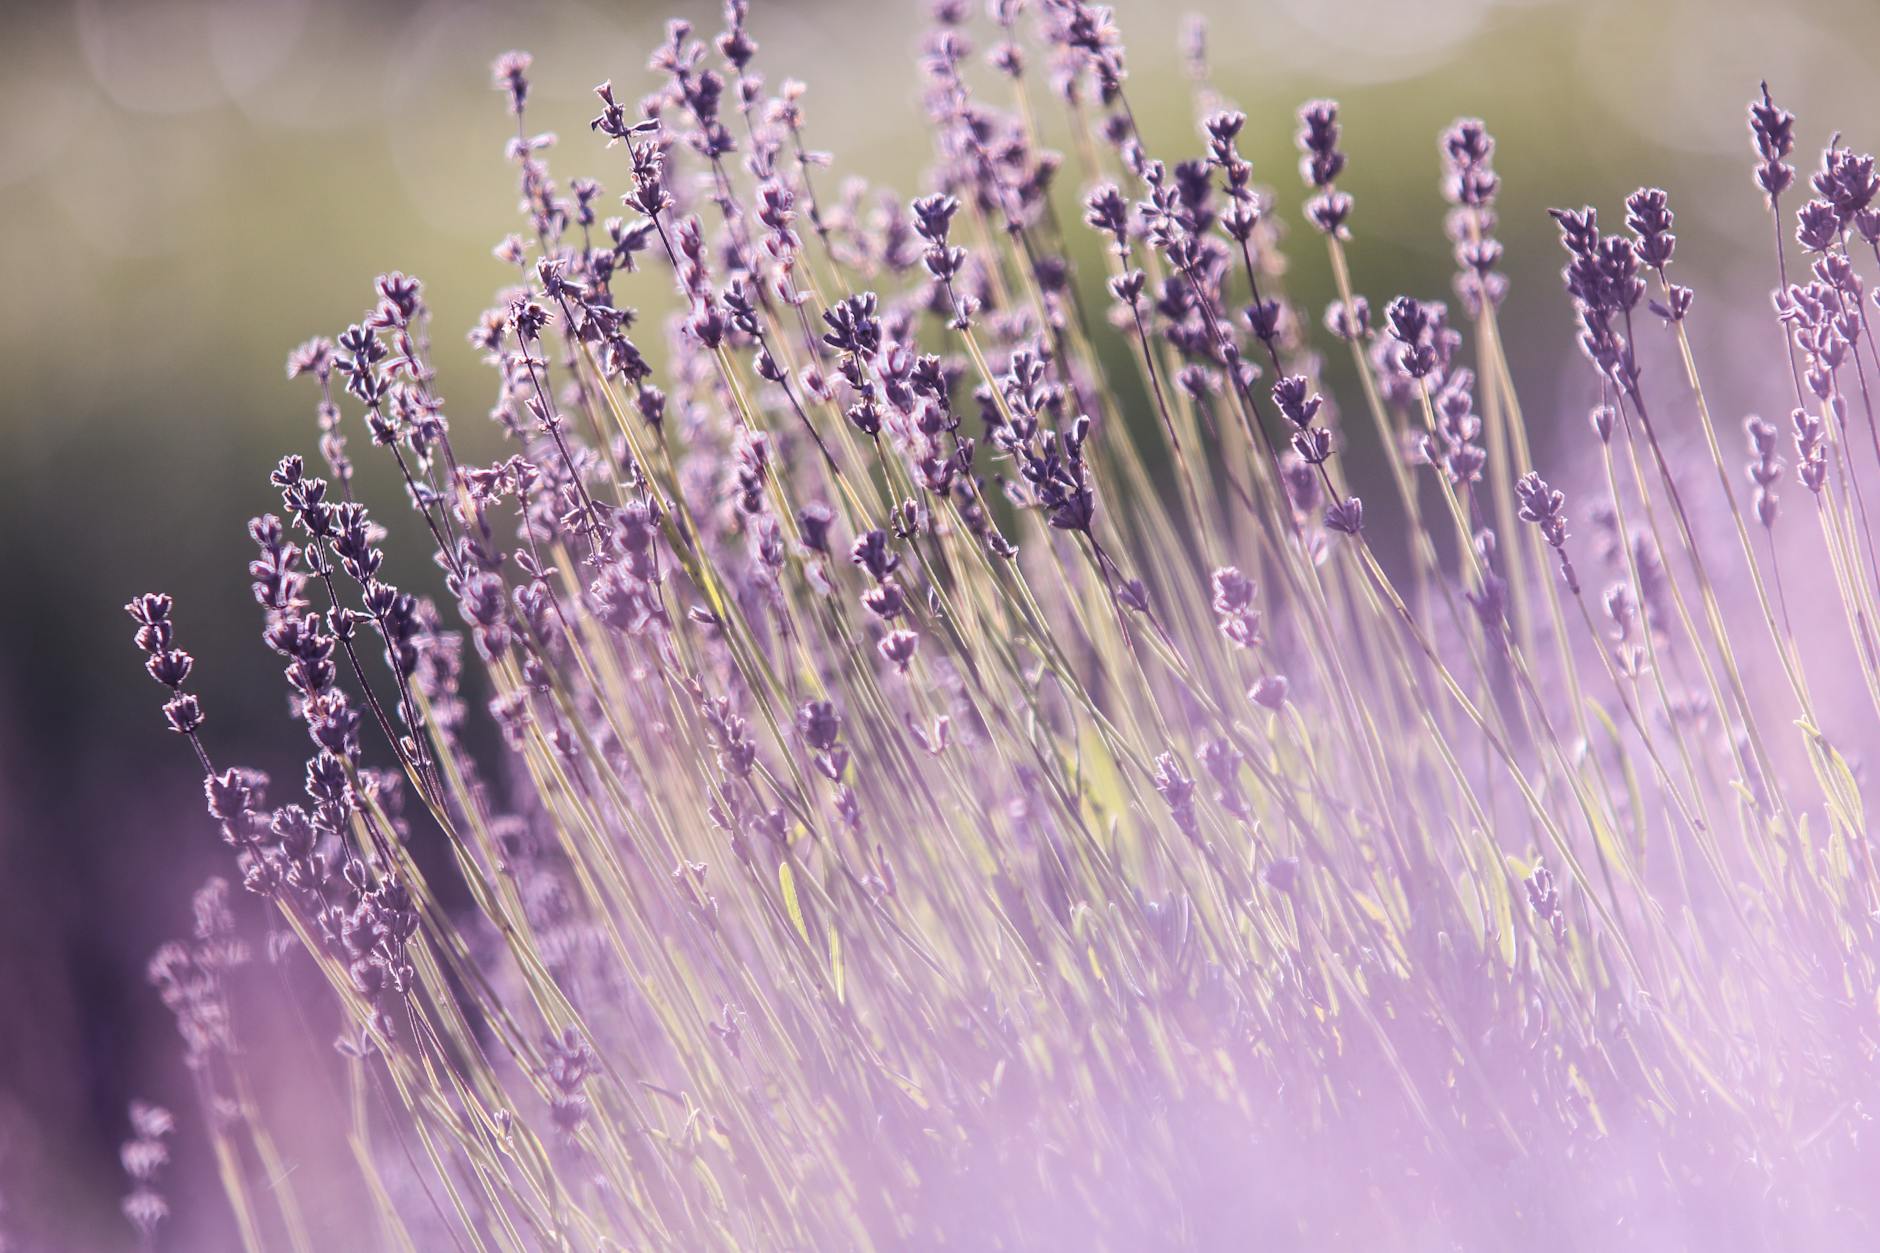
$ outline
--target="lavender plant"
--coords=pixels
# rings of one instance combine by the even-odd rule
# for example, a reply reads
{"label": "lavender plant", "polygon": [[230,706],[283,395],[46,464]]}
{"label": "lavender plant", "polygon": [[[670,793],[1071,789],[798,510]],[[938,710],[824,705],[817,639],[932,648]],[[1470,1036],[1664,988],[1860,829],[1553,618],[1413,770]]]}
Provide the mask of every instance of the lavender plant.
{"label": "lavender plant", "polygon": [[[432,313],[416,278],[384,274],[362,319],[289,357],[317,394],[318,452],[274,467],[280,510],[251,521],[253,592],[309,755],[289,789],[230,762],[190,684],[186,615],[160,594],[128,605],[170,728],[190,743],[235,877],[268,916],[267,961],[316,969],[340,1047],[295,1080],[333,1084],[336,1131],[283,1126],[243,1044],[237,897],[218,879],[197,898],[194,939],[158,953],[150,974],[176,1017],[217,1164],[245,1247],[526,1248],[1827,1248],[1875,1238],[1876,881],[1861,780],[1843,747],[1872,733],[1817,713],[1822,685],[1853,682],[1803,644],[1776,534],[1816,527],[1861,685],[1880,714],[1880,562],[1863,495],[1880,459],[1868,366],[1880,371],[1862,267],[1880,263],[1874,160],[1834,143],[1798,192],[1792,118],[1761,91],[1749,119],[1781,277],[1768,334],[1796,396],[1787,422],[1747,419],[1748,462],[1732,465],[1700,379],[1667,193],[1641,189],[1608,235],[1593,208],[1556,211],[1593,429],[1591,466],[1539,465],[1504,343],[1493,140],[1479,120],[1449,127],[1435,153],[1456,263],[1450,299],[1361,297],[1338,105],[1313,101],[1296,119],[1308,234],[1290,264],[1326,266],[1339,296],[1321,318],[1289,296],[1280,222],[1190,32],[1197,140],[1170,164],[1137,131],[1123,44],[1107,12],[1078,0],[936,3],[920,58],[935,158],[915,200],[828,174],[799,81],[768,82],[743,0],[713,38],[673,22],[640,100],[601,83],[590,160],[612,184],[550,175],[555,137],[530,130],[530,57],[497,59],[523,224],[494,251],[514,276],[474,327],[511,452],[486,465],[459,456],[431,357]],[[395,587],[350,458],[361,435],[395,465],[437,580]],[[164,1133],[146,1110],[125,1153],[132,1219],[150,1235]],[[291,1162],[326,1150],[337,1195],[302,1196]],[[1381,457],[1391,490],[1366,504],[1347,475],[1352,457]],[[1596,502],[1554,488],[1582,468],[1605,480]],[[1668,343],[1681,369],[1646,371],[1648,337]],[[635,289],[673,314],[651,325],[627,302]],[[1400,558],[1372,546],[1380,524],[1408,537]],[[473,753],[486,716],[500,752]]]}

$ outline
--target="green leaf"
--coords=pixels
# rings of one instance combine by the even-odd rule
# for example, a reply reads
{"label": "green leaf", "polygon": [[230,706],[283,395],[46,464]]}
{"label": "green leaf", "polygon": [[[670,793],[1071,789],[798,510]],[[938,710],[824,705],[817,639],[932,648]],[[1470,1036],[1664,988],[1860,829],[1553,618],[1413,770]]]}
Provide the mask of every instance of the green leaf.
{"label": "green leaf", "polygon": [[779,864],[779,880],[787,912],[796,929],[806,945],[811,943],[809,934],[798,896],[793,868],[789,861],[785,860]]}

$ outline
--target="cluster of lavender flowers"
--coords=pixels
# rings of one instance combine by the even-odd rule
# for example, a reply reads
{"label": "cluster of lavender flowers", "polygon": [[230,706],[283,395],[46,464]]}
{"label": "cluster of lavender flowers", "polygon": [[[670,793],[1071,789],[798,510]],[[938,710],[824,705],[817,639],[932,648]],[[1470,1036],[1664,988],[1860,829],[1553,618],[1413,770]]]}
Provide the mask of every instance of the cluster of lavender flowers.
{"label": "cluster of lavender flowers", "polygon": [[[743,0],[713,36],[672,22],[641,99],[600,84],[592,158],[612,183],[550,174],[557,137],[530,130],[530,57],[497,60],[523,224],[493,250],[509,282],[469,333],[491,370],[506,456],[483,465],[454,448],[421,283],[387,273],[359,321],[293,352],[287,372],[317,387],[318,450],[274,467],[280,511],[251,521],[253,593],[308,753],[295,796],[220,756],[168,596],[128,605],[170,728],[191,742],[236,881],[268,914],[267,961],[313,971],[341,1046],[322,1068],[344,1096],[321,1186],[357,1191],[302,1199],[287,1160],[321,1154],[317,1127],[287,1148],[238,1038],[239,894],[218,878],[197,898],[195,936],[154,959],[246,1247],[518,1248],[1289,1247],[1831,1247],[1873,1236],[1880,948],[1864,786],[1813,693],[1833,676],[1797,642],[1773,542],[1791,472],[1817,520],[1867,696],[1880,714],[1880,559],[1862,496],[1880,461],[1867,369],[1880,370],[1861,266],[1880,263],[1874,161],[1834,144],[1796,207],[1792,118],[1762,93],[1749,115],[1781,269],[1770,346],[1786,354],[1797,403],[1787,425],[1749,418],[1747,484],[1720,446],[1687,330],[1702,308],[1677,281],[1668,195],[1641,189],[1609,235],[1593,209],[1557,211],[1605,499],[1574,502],[1543,478],[1504,347],[1493,140],[1481,121],[1457,121],[1435,151],[1455,260],[1452,300],[1360,297],[1349,252],[1361,223],[1333,102],[1298,112],[1305,217],[1339,294],[1321,318],[1287,294],[1281,215],[1239,147],[1249,122],[1209,82],[1204,32],[1186,36],[1197,123],[1194,154],[1167,164],[1137,132],[1124,45],[1107,11],[1079,0],[937,2],[920,54],[934,158],[915,200],[835,175],[811,142],[805,85],[767,80]],[[350,448],[361,435],[395,464],[438,577],[422,589],[388,581],[382,515],[360,498]],[[148,1183],[166,1130],[143,1118],[125,1157],[140,1228],[162,1216]],[[1346,477],[1354,456],[1381,456],[1393,491],[1367,508]],[[1357,397],[1334,401],[1320,345],[1348,355]],[[1706,456],[1674,462],[1669,426],[1699,429]],[[1096,233],[1103,274],[1073,265],[1081,227]],[[1773,657],[1787,681],[1773,695],[1744,676]],[[1405,553],[1372,548],[1380,518],[1409,538]],[[1788,211],[1808,272],[1790,281]],[[1682,364],[1652,377],[1652,335]],[[1726,510],[1735,544],[1701,524]]]}
{"label": "cluster of lavender flowers", "polygon": [[145,1248],[151,1246],[158,1226],[168,1214],[167,1203],[155,1186],[159,1175],[169,1163],[167,1140],[174,1130],[174,1121],[168,1110],[140,1101],[132,1101],[129,1114],[133,1135],[121,1145],[120,1159],[131,1188],[122,1201],[123,1213],[137,1231]]}

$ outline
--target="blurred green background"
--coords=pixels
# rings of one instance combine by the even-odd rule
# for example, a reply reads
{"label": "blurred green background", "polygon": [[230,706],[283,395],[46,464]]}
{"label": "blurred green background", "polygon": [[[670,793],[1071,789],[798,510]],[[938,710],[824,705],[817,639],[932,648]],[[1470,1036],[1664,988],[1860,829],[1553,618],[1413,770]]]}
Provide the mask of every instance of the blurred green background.
{"label": "blurred green background", "polygon": [[[490,57],[513,45],[536,53],[532,126],[561,133],[552,168],[618,182],[621,162],[588,135],[592,84],[611,76],[630,100],[654,85],[644,61],[672,9],[712,29],[716,6],[565,3],[314,4],[311,0],[89,0],[14,8],[0,19],[0,561],[0,1196],[12,1201],[0,1225],[58,1214],[61,1249],[125,1245],[114,1150],[132,1094],[176,1105],[187,1137],[194,1117],[166,1015],[141,979],[149,950],[188,927],[188,890],[224,861],[201,809],[193,763],[162,724],[119,605],[146,588],[174,591],[217,749],[293,779],[298,744],[246,584],[244,519],[275,504],[265,474],[281,451],[312,450],[312,389],[283,378],[286,351],[359,316],[378,272],[398,267],[424,278],[436,314],[442,385],[461,445],[494,451],[482,414],[494,389],[461,336],[506,276],[488,250],[514,224],[514,178],[500,151],[510,125],[487,81]],[[1256,0],[1191,4],[1123,0],[1132,99],[1158,154],[1172,160],[1200,152],[1177,50],[1178,16],[1191,8],[1209,18],[1216,87],[1251,116],[1242,144],[1288,219],[1298,221],[1292,111],[1304,98],[1334,94],[1344,103],[1358,286],[1378,303],[1399,291],[1448,296],[1434,137],[1457,114],[1484,116],[1498,139],[1512,352],[1543,449],[1579,435],[1590,375],[1570,366],[1570,327],[1546,205],[1597,202],[1617,224],[1619,198],[1643,182],[1670,186],[1706,356],[1733,362],[1748,341],[1767,362],[1768,225],[1750,183],[1742,108],[1763,76],[1801,117],[1801,163],[1841,124],[1858,147],[1880,90],[1866,63],[1880,15],[1873,3],[1590,0]],[[925,7],[908,0],[756,4],[751,23],[769,82],[803,78],[811,142],[836,154],[835,170],[915,195],[929,150],[915,61]],[[176,1178],[174,1247],[219,1247],[227,1233],[183,1146]],[[1300,234],[1291,289],[1317,313],[1329,292],[1320,248]],[[1720,408],[1780,407],[1779,380],[1741,369]],[[368,495],[395,521],[399,495],[359,438]],[[651,274],[622,297],[658,309],[664,281]],[[400,577],[435,588],[411,544]]]}

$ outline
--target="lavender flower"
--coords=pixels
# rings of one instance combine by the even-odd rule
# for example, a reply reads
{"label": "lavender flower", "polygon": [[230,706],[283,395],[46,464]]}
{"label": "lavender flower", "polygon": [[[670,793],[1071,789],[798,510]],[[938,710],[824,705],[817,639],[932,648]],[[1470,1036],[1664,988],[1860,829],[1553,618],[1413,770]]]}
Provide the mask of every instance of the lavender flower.
{"label": "lavender flower", "polygon": [[1577,595],[1580,590],[1578,576],[1565,550],[1565,542],[1568,537],[1564,493],[1553,488],[1535,472],[1527,472],[1516,484],[1519,518],[1536,526],[1549,546],[1554,549],[1560,563],[1562,577],[1571,593]]}
{"label": "lavender flower", "polygon": [[1755,172],[1756,181],[1766,195],[1772,209],[1776,206],[1782,193],[1793,183],[1795,171],[1785,160],[1793,149],[1794,115],[1775,106],[1765,81],[1761,86],[1761,99],[1749,105],[1749,122],[1753,145],[1762,163]]}
{"label": "lavender flower", "polygon": [[1757,518],[1766,529],[1772,527],[1776,517],[1778,499],[1773,487],[1782,477],[1784,466],[1777,452],[1777,428],[1754,415],[1745,420],[1745,431],[1751,451],[1751,459],[1746,468],[1747,475],[1755,487],[1753,503]]}
{"label": "lavender flower", "polygon": [[166,1109],[140,1101],[133,1101],[129,1109],[133,1136],[121,1145],[120,1160],[132,1190],[121,1201],[122,1212],[137,1231],[143,1247],[153,1247],[156,1229],[169,1215],[168,1204],[155,1186],[158,1176],[169,1161],[168,1138],[174,1129],[173,1119]]}
{"label": "lavender flower", "polygon": [[1296,142],[1303,155],[1300,166],[1302,178],[1316,192],[1306,205],[1307,218],[1320,231],[1335,239],[1348,238],[1346,223],[1352,208],[1351,198],[1333,186],[1345,167],[1345,157],[1338,145],[1340,133],[1335,102],[1322,100],[1311,102],[1301,108]]}
{"label": "lavender flower", "polygon": [[[227,728],[206,722],[167,595],[130,601],[137,648],[197,766],[224,870],[193,897],[190,930],[151,959],[244,1240],[357,1244],[863,1248],[1218,1245],[1281,1229],[1314,1246],[1703,1244],[1748,1231],[1783,1247],[1830,1247],[1859,1218],[1860,1006],[1875,989],[1858,740],[1821,694],[1879,705],[1859,399],[1873,355],[1856,240],[1880,240],[1874,162],[1833,141],[1796,216],[1807,272],[1777,262],[1780,351],[1794,362],[1793,453],[1835,578],[1788,586],[1803,528],[1776,547],[1778,427],[1750,418],[1746,470],[1763,535],[1707,525],[1704,458],[1729,487],[1688,327],[1669,194],[1640,188],[1609,235],[1592,208],[1554,211],[1608,503],[1587,513],[1602,596],[1583,597],[1565,492],[1518,464],[1551,421],[1515,366],[1547,342],[1505,297],[1495,139],[1473,118],[1438,137],[1455,301],[1357,296],[1339,107],[1308,103],[1295,133],[1318,257],[1285,255],[1286,211],[1255,179],[1263,120],[1230,107],[1191,37],[1197,131],[1167,152],[1141,130],[1114,15],[1082,0],[931,3],[919,61],[933,154],[914,198],[825,172],[800,82],[775,76],[752,5],[727,0],[715,30],[669,23],[638,88],[603,81],[572,179],[555,137],[533,131],[530,58],[508,53],[492,67],[520,219],[495,249],[505,284],[467,333],[488,372],[491,451],[456,435],[431,348],[434,288],[394,269],[287,360],[317,390],[309,451],[274,464],[279,510],[250,520],[249,587],[303,761],[283,783],[225,759]],[[248,1005],[287,988],[357,1119],[282,1119],[275,1026],[249,1033]],[[168,1120],[134,1110],[125,1211],[147,1243],[161,1221]],[[1749,115],[1770,208],[1792,184],[1793,120],[1764,94]],[[1655,310],[1683,369],[1646,385],[1637,321]],[[1717,1145],[1753,1145],[1757,1187],[1718,1188]],[[357,430],[397,484],[385,502],[346,439]],[[1815,647],[1818,623],[1848,631],[1845,656]],[[1492,1160],[1521,1168],[1487,1190],[1470,1171]],[[1333,290],[1321,327],[1292,293]]]}

